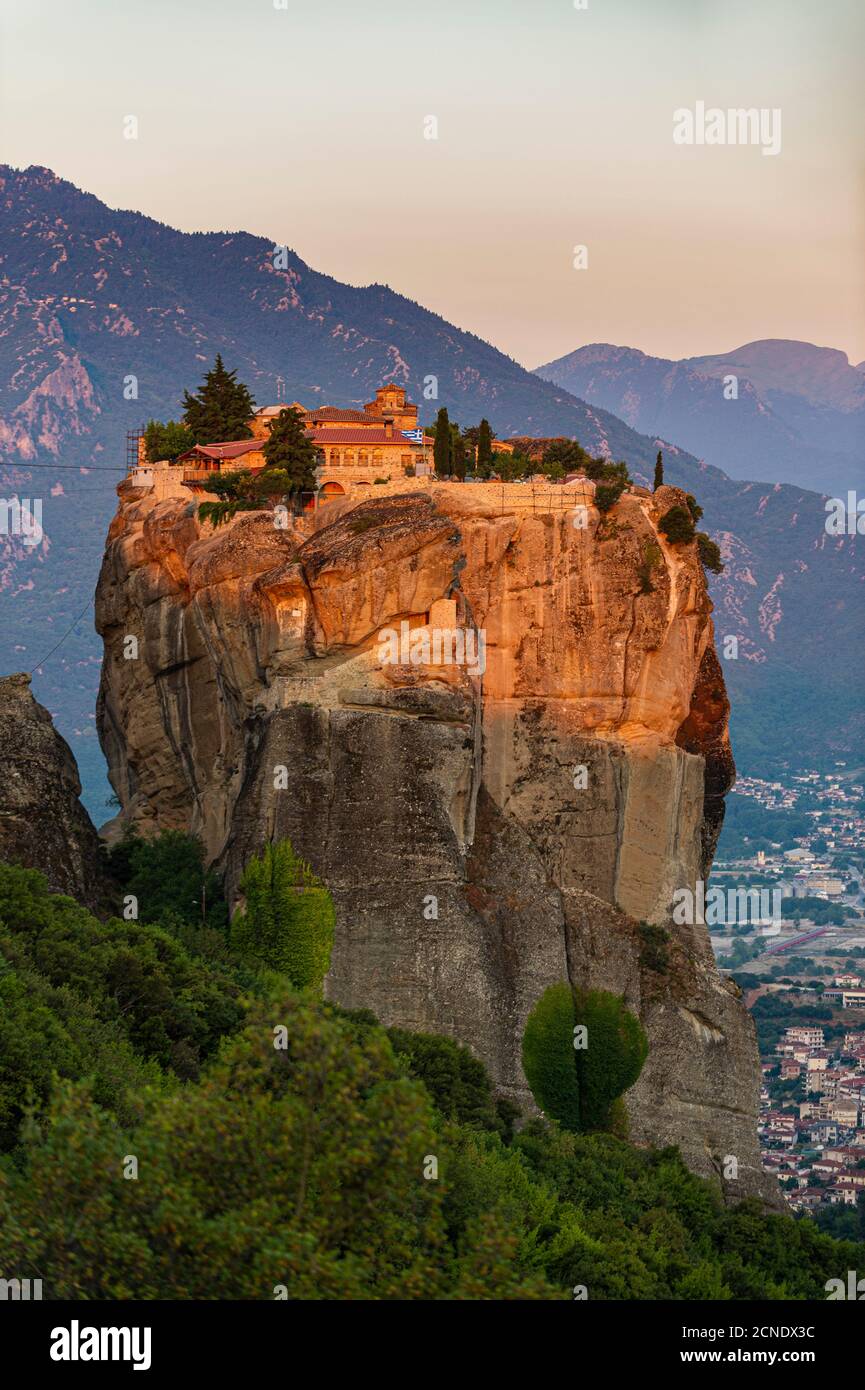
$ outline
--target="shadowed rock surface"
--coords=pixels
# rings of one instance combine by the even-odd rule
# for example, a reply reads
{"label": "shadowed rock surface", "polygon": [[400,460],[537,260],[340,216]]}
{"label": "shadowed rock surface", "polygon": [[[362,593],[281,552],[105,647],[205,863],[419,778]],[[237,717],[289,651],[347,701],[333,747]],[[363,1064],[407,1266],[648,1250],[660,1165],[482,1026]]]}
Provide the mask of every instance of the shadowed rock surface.
{"label": "shadowed rock surface", "polygon": [[0,680],[0,765],[4,769],[0,787],[0,859],[43,871],[52,890],[69,894],[95,911],[102,896],[98,835],[78,797],[81,790],[76,764],[68,745],[54,729],[50,713],[33,698],[28,674],[15,674]]}
{"label": "shadowed rock surface", "polygon": [[[706,876],[733,771],[726,730],[728,706],[713,645],[711,607],[695,547],[670,546],[656,528],[660,515],[685,496],[675,489],[626,494],[605,519],[592,506],[593,485],[583,482],[533,498],[529,489],[440,484],[378,487],[368,502],[335,502],[317,514],[312,533],[275,529],[269,513],[246,514],[218,532],[198,525],[192,504],[122,487],[98,586],[97,623],[106,647],[97,721],[125,823],[198,832],[235,898],[242,864],[268,840],[287,836],[327,882],[337,906],[336,944],[326,992],[346,1005],[370,1007],[388,1024],[453,1035],[484,1059],[499,1091],[529,1106],[519,1044],[527,1013],[546,986],[561,978],[622,993],[647,1030],[651,1051],[640,1080],[626,1098],[635,1141],[678,1145],[695,1171],[717,1176],[732,1155],[739,1178],[723,1182],[731,1198],[754,1192],[778,1201],[775,1186],[760,1170],[756,1129],[759,1071],[753,1025],[733,988],[718,975],[705,926],[671,924],[672,894]],[[485,638],[484,662],[444,663],[424,648],[449,611],[462,631]],[[669,927],[669,964],[659,972],[641,962],[640,921]],[[383,632],[405,623],[413,652],[388,661]],[[642,578],[647,554],[657,554],[648,592]]]}

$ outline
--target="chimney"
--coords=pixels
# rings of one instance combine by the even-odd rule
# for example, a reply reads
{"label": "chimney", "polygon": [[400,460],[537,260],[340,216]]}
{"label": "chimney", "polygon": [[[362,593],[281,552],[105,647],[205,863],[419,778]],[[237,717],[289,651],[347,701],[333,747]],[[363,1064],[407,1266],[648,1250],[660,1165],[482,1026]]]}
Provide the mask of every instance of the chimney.
{"label": "chimney", "polygon": [[388,439],[393,437],[393,420],[385,420],[385,434]]}

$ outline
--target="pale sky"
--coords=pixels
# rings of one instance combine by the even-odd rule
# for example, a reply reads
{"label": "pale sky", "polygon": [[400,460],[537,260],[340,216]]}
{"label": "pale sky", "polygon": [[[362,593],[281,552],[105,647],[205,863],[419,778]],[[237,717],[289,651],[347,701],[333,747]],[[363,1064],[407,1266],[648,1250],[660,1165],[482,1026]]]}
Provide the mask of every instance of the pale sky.
{"label": "pale sky", "polygon": [[[586,9],[558,0],[285,0],[201,0],[0,0],[0,158],[13,165],[42,164],[115,207],[134,208],[185,230],[247,230],[288,245],[315,268],[353,284],[386,283],[533,367],[591,341],[615,342],[670,357],[725,351],[755,338],[789,336],[844,349],[855,363],[865,358],[865,201],[863,197],[863,0],[588,0]],[[709,107],[781,108],[782,147],[774,158],[752,145],[674,145],[673,112],[700,102]],[[588,270],[572,267],[576,245],[588,246]],[[122,138],[127,115],[138,117],[139,139]],[[423,138],[428,115],[438,121],[438,140]]]}

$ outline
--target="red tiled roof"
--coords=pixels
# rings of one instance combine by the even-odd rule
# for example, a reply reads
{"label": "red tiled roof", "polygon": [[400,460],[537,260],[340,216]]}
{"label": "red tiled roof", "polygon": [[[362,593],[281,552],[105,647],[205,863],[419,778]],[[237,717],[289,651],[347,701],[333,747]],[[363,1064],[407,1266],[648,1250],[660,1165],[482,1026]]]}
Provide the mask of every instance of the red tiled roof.
{"label": "red tiled roof", "polygon": [[345,409],[345,410],[334,407],[324,407],[320,409],[309,409],[304,412],[305,420],[309,422],[322,421],[331,422],[360,423],[364,422],[374,428],[378,417],[374,417],[361,410]]}
{"label": "red tiled roof", "polygon": [[264,441],[260,439],[246,439],[238,441],[233,441],[203,445],[197,445],[182,455],[181,459],[193,458],[202,455],[214,460],[234,459],[252,451],[261,451]]}
{"label": "red tiled roof", "polygon": [[363,445],[397,445],[406,449],[422,447],[405,438],[396,428],[391,435],[387,435],[384,428],[349,429],[317,428],[312,427],[308,432],[314,444]]}

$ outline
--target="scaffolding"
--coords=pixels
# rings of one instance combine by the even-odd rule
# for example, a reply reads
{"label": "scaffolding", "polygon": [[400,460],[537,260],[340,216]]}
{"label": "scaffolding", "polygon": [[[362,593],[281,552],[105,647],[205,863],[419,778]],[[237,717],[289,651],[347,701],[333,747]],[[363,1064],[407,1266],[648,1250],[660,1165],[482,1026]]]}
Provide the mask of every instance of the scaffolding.
{"label": "scaffolding", "polygon": [[139,464],[140,452],[140,442],[144,434],[144,427],[142,426],[139,430],[127,431],[126,438],[126,461],[127,473],[131,473]]}

